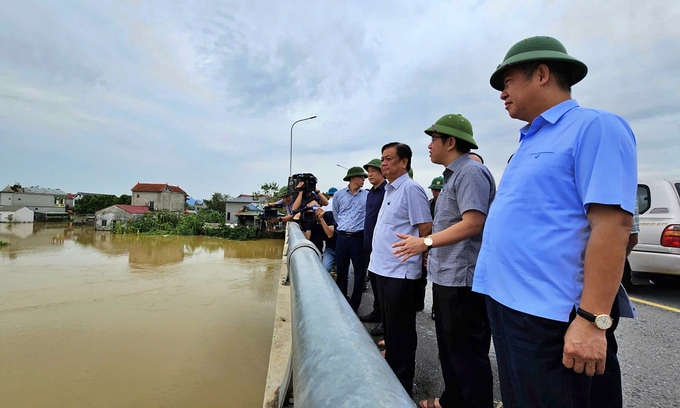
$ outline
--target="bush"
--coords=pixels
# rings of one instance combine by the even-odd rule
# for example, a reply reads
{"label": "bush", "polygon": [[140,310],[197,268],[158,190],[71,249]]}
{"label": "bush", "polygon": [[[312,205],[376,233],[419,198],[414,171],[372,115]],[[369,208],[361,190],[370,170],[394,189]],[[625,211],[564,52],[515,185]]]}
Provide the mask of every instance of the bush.
{"label": "bush", "polygon": [[[224,223],[224,215],[214,210],[202,210],[197,214],[185,214],[181,215],[164,211],[159,211],[146,214],[142,217],[123,223],[117,223],[111,231],[115,234],[135,234],[158,235],[206,235],[241,241],[254,240],[259,239],[258,228],[251,226],[245,226],[227,227]],[[221,226],[217,228],[205,228],[206,222],[217,223]]]}

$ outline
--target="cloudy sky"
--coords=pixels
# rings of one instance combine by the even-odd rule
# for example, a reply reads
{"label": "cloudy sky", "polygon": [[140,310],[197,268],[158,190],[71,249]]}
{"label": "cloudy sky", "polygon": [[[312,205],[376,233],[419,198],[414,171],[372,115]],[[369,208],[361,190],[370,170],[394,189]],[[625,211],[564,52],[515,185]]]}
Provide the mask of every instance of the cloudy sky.
{"label": "cloudy sky", "polygon": [[319,188],[343,187],[344,167],[362,165],[379,155],[383,143],[402,141],[413,147],[415,179],[426,187],[442,170],[429,162],[425,129],[445,113],[461,113],[471,121],[481,154],[499,182],[507,159],[516,148],[521,123],[508,117],[498,93],[489,86],[489,77],[513,43],[534,35],[551,35],[561,40],[570,54],[588,64],[590,74],[572,90],[581,105],[613,111],[629,121],[638,139],[639,177],[680,179],[680,2],[662,0],[480,1],[323,1],[313,2],[257,0],[195,1],[40,1],[3,1],[0,25],[0,182],[66,190],[127,195],[137,182],[177,184],[195,198],[209,198],[214,191],[234,195],[256,191],[264,183],[286,184],[289,167],[290,130],[293,121],[314,115],[318,118],[296,124],[293,131],[293,172],[311,172],[319,178]]}

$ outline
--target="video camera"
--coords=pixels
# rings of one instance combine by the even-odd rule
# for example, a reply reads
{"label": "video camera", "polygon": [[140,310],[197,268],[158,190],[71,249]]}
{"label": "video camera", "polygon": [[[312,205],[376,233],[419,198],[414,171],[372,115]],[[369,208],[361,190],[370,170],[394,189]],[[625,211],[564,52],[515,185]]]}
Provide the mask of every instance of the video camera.
{"label": "video camera", "polygon": [[[298,173],[290,176],[288,182],[288,193],[292,195],[297,191],[305,192],[310,193],[316,191],[317,179],[313,174],[309,173]],[[298,190],[297,185],[301,182],[305,182],[302,188]]]}
{"label": "video camera", "polygon": [[304,222],[308,222],[315,221],[315,212],[318,208],[322,208],[318,205],[315,205],[311,206],[301,207],[293,211],[293,214],[301,213],[299,220],[299,221]]}

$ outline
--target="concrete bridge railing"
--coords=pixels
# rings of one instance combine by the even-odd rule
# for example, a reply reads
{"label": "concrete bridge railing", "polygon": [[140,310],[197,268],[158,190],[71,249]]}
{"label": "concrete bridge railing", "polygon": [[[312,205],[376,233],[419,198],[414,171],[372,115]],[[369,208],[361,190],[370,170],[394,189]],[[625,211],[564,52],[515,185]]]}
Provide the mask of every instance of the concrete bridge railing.
{"label": "concrete bridge railing", "polygon": [[[321,263],[319,253],[312,243],[306,239],[296,223],[288,223],[285,256],[277,303],[277,311],[263,408],[291,406],[293,400],[295,407],[414,407],[414,403],[401,385],[381,354],[366,330]],[[293,398],[288,398],[291,390]]]}

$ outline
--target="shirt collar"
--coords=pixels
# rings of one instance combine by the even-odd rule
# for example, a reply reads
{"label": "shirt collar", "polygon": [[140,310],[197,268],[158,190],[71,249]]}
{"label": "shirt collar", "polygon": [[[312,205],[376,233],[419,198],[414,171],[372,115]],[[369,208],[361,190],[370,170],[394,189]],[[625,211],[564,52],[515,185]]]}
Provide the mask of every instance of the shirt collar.
{"label": "shirt collar", "polygon": [[447,176],[454,173],[463,166],[464,163],[468,160],[470,160],[469,155],[469,153],[464,153],[457,158],[448,165],[445,169],[443,173],[444,177],[447,178]]}
{"label": "shirt collar", "polygon": [[386,184],[387,184],[387,180],[386,179],[377,187],[373,187],[372,185],[371,189],[372,191],[376,191],[383,190],[384,189]]}
{"label": "shirt collar", "polygon": [[578,102],[574,99],[569,99],[552,107],[544,112],[532,121],[532,123],[526,125],[520,129],[520,141],[521,141],[528,136],[537,132],[547,123],[554,124],[567,112],[572,109],[579,106]]}
{"label": "shirt collar", "polygon": [[399,177],[391,183],[388,183],[392,188],[396,190],[397,189],[409,178],[408,173],[406,173]]}

